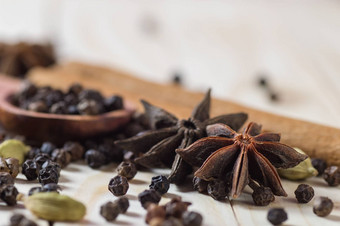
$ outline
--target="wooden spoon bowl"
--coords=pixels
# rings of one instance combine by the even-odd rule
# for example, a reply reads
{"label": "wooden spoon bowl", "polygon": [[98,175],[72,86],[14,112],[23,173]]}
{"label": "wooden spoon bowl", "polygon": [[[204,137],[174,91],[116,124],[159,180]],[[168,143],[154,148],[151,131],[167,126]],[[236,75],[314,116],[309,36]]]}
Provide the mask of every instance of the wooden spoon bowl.
{"label": "wooden spoon bowl", "polygon": [[124,101],[124,109],[110,112],[94,116],[72,115],[63,115],[44,113],[33,112],[22,109],[13,105],[10,101],[11,96],[20,89],[21,81],[4,76],[0,76],[0,122],[7,131],[23,135],[27,138],[39,141],[51,141],[59,143],[69,140],[78,140],[110,132],[116,130],[129,122],[136,108],[131,102]]}

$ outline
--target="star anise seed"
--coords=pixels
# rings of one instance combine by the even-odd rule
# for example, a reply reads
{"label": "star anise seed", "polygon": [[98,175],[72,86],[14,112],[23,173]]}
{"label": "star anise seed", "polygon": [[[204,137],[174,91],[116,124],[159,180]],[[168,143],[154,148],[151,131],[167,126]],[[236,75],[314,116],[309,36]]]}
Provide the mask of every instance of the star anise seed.
{"label": "star anise seed", "polygon": [[261,129],[261,125],[254,123],[250,123],[244,130],[242,134],[237,133],[227,125],[219,123],[207,126],[207,133],[209,137],[203,138],[197,141],[185,149],[177,149],[176,151],[189,165],[200,167],[195,173],[195,176],[207,181],[225,178],[228,172],[232,172],[232,188],[230,194],[233,198],[237,198],[249,181],[249,178],[266,187],[270,187],[275,195],[283,196],[287,195],[282,186],[278,175],[275,168],[288,168],[296,165],[308,157],[299,153],[289,146],[279,143],[280,135],[273,133],[260,133]]}
{"label": "star anise seed", "polygon": [[181,183],[192,170],[192,166],[185,162],[175,151],[178,148],[185,148],[197,140],[206,136],[206,126],[215,123],[224,123],[236,130],[240,128],[247,119],[247,114],[243,113],[229,114],[221,115],[210,119],[209,111],[210,107],[210,90],[209,90],[202,101],[195,108],[192,113],[191,117],[185,120],[180,120],[175,116],[161,108],[152,105],[146,101],[142,101],[145,110],[145,114],[148,120],[149,125],[152,130],[144,132],[126,140],[116,141],[115,144],[129,151],[136,153],[145,153],[135,159],[136,163],[149,168],[162,167],[173,167],[169,177],[170,182],[175,183]]}

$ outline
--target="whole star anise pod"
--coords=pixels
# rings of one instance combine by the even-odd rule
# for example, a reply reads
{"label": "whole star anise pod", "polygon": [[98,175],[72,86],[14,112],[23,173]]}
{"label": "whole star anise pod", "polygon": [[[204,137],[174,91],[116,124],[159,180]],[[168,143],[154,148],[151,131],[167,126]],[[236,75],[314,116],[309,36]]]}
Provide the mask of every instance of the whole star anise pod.
{"label": "whole star anise pod", "polygon": [[210,103],[210,89],[203,99],[193,111],[191,117],[185,120],[180,120],[173,115],[162,109],[152,105],[145,101],[142,101],[150,126],[151,130],[143,132],[131,138],[115,142],[115,144],[129,151],[137,153],[145,153],[135,159],[135,162],[148,168],[171,167],[172,164],[172,171],[169,177],[170,182],[175,183],[181,183],[188,174],[192,172],[192,167],[183,160],[175,151],[178,148],[185,148],[197,140],[207,135],[205,129],[207,125],[218,123],[224,123],[236,130],[240,128],[247,119],[247,114],[243,113],[229,114],[222,115],[209,119]]}
{"label": "whole star anise pod", "polygon": [[296,165],[308,157],[299,153],[289,146],[279,143],[280,135],[275,133],[261,133],[261,125],[251,122],[244,130],[242,134],[237,133],[231,128],[224,124],[215,124],[206,127],[208,137],[200,139],[185,149],[177,149],[176,151],[189,165],[201,167],[195,172],[195,176],[207,181],[210,181],[215,179],[226,180],[226,176],[228,172],[232,172],[232,186],[230,194],[233,198],[237,198],[248,183],[250,178],[265,187],[269,187],[275,195],[282,196],[287,196],[281,184],[279,176],[275,168],[289,168]]}

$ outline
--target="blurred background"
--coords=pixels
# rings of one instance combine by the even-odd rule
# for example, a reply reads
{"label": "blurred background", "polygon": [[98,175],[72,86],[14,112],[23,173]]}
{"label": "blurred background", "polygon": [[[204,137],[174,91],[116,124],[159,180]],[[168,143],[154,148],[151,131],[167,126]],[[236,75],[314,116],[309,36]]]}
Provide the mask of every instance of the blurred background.
{"label": "blurred background", "polygon": [[[214,96],[275,113],[329,125],[340,127],[340,4],[339,0],[292,0],[282,1],[268,0],[246,1],[213,1],[181,0],[163,1],[67,0],[0,0],[0,43],[13,44],[24,41],[31,43],[52,44],[55,51],[57,62],[61,64],[70,61],[80,61],[124,70],[137,77],[160,83],[170,83],[176,78],[187,89],[205,92],[211,86]],[[0,64],[5,58],[0,56]]]}

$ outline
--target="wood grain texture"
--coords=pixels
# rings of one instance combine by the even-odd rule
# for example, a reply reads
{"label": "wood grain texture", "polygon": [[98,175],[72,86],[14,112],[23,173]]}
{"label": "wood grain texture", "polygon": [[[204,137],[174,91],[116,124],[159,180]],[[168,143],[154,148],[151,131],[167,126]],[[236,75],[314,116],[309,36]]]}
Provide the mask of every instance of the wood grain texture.
{"label": "wood grain texture", "polygon": [[[50,69],[36,69],[30,72],[30,79],[40,85],[51,85],[62,89],[75,82],[81,82],[86,86],[102,90],[104,94],[118,93],[122,95],[127,99],[138,104],[140,110],[142,110],[139,100],[143,99],[147,100],[155,105],[162,107],[182,118],[187,118],[190,114],[192,109],[202,98],[205,90],[199,93],[186,90],[179,86],[168,84],[157,84],[136,78],[124,72],[78,63],[71,63],[66,65],[54,67]],[[254,121],[263,125],[263,129],[267,131],[280,132],[282,137],[281,141],[291,146],[300,148],[312,157],[318,157],[326,159],[329,164],[340,165],[340,130],[338,129],[309,122],[294,119],[261,111],[244,106],[226,100],[214,99],[212,101],[211,115],[214,116],[221,114],[237,112],[246,112],[249,116],[249,121]]]}

